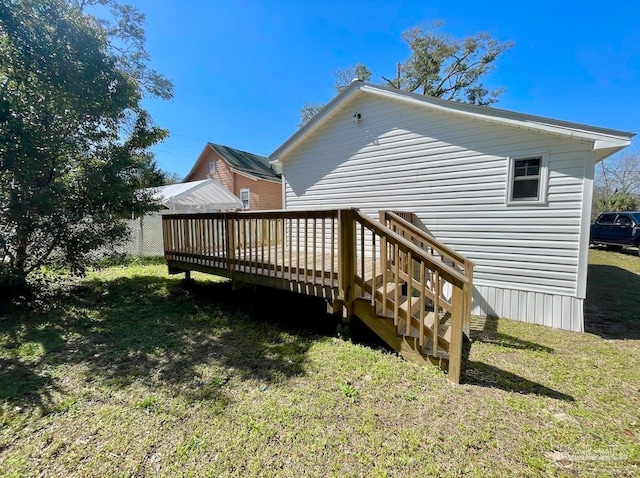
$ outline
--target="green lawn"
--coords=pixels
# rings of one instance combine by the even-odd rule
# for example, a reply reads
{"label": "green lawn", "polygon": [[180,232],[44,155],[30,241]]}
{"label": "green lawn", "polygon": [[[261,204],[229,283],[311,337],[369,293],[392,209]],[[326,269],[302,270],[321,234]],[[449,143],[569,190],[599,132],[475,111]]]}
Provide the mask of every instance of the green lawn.
{"label": "green lawn", "polygon": [[587,334],[572,333],[506,320],[476,320],[463,386],[452,386],[437,368],[419,368],[388,352],[366,332],[354,327],[352,343],[333,337],[334,324],[320,313],[322,304],[293,295],[246,291],[232,293],[229,284],[195,273],[196,285],[186,291],[159,261],[140,261],[99,270],[46,302],[0,314],[0,476],[483,476],[636,476],[640,471],[640,287],[640,258],[627,254],[591,250]]}

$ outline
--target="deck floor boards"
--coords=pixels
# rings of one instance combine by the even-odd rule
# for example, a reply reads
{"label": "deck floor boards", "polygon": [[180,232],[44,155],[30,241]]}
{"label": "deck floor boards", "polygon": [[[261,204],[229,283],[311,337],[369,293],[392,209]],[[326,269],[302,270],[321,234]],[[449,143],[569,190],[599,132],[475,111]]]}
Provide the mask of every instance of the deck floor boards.
{"label": "deck floor boards", "polygon": [[[319,252],[307,251],[306,258],[303,250],[299,256],[296,249],[284,248],[284,254],[281,246],[263,247],[236,250],[232,268],[228,268],[228,260],[225,254],[216,254],[214,250],[206,251],[199,254],[195,254],[185,251],[165,251],[165,258],[169,263],[176,262],[200,266],[199,269],[210,268],[212,273],[230,278],[233,273],[242,273],[273,280],[281,280],[285,282],[292,282],[338,289],[338,272],[337,255],[334,253],[334,263],[332,268],[331,254],[323,255]],[[365,257],[364,271],[366,280],[371,279],[373,271],[373,257]],[[376,271],[378,275],[381,270],[380,261],[376,258]],[[358,271],[362,270],[362,265],[358,263]],[[285,283],[281,288],[289,288]]]}

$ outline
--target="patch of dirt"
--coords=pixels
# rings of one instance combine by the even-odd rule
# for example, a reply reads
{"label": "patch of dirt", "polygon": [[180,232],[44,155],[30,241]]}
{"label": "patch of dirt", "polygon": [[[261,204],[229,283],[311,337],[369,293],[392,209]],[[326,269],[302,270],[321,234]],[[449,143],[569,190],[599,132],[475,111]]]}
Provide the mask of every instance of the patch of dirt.
{"label": "patch of dirt", "polygon": [[600,307],[587,299],[584,317],[585,332],[597,335],[605,339],[620,340],[628,339],[629,340],[640,340],[640,329],[632,324],[628,322],[615,321],[607,319],[605,314]]}

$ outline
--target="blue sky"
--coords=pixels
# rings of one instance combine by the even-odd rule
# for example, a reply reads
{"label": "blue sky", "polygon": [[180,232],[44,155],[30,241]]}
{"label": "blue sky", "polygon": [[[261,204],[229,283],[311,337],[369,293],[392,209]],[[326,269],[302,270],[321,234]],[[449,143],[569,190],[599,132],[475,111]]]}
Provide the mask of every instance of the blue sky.
{"label": "blue sky", "polygon": [[499,58],[496,70],[485,81],[491,89],[502,85],[506,90],[495,107],[554,118],[640,133],[640,0],[605,2],[564,0],[524,2],[482,1],[306,1],[128,0],[146,14],[147,45],[152,57],[151,66],[175,81],[175,97],[169,101],[148,100],[145,104],[157,124],[170,130],[170,138],[153,150],[162,168],[185,176],[208,140],[267,156],[297,130],[299,110],[306,101],[325,103],[335,96],[333,71],[362,61],[374,72],[373,81],[393,75],[396,62],[406,59],[408,50],[400,35],[404,30],[436,20],[445,21],[444,32],[458,38],[485,31],[500,41],[512,40],[516,45]]}

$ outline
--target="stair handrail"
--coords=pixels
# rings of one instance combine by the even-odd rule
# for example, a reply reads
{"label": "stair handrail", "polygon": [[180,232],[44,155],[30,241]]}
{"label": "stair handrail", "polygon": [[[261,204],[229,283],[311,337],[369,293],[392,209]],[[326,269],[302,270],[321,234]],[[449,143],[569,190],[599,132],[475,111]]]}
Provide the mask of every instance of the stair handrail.
{"label": "stair handrail", "polygon": [[439,254],[441,258],[450,260],[453,265],[458,265],[464,272],[464,274],[468,281],[464,288],[465,301],[464,322],[464,332],[468,337],[470,334],[470,320],[472,305],[473,271],[476,264],[465,256],[459,253],[450,247],[442,243],[425,231],[421,229],[411,222],[400,216],[396,212],[390,211],[380,211],[380,222],[386,225],[388,220],[394,221],[414,235],[416,239],[428,244],[430,248]]}
{"label": "stair handrail", "polygon": [[[397,250],[409,255],[411,262],[416,261],[422,264],[420,286],[424,288],[425,280],[423,272],[425,268],[436,272],[437,276],[450,283],[452,287],[451,296],[451,312],[450,335],[448,346],[449,364],[449,379],[455,383],[459,383],[461,370],[462,354],[462,345],[468,309],[466,302],[467,295],[470,290],[470,278],[395,232],[384,224],[374,220],[357,210],[353,210],[354,221],[384,239],[385,243],[395,245]],[[438,334],[438,317],[434,321],[433,337],[434,351],[436,350],[441,339]],[[394,302],[394,324],[398,325],[398,288],[395,287],[396,295]],[[426,331],[421,317],[418,324],[419,330],[418,340],[423,344],[423,338]],[[411,304],[407,307],[406,328],[409,333],[412,321]],[[401,280],[399,264],[395,262],[394,281]],[[407,282],[408,286],[407,296],[412,297],[413,281],[409,275]],[[387,270],[386,257],[384,255],[382,267]],[[372,285],[372,300],[375,301],[375,287]],[[426,296],[426,291],[420,289],[420,297]],[[372,277],[373,285],[376,277]],[[425,306],[422,301],[421,310]],[[436,307],[435,314],[439,313]]]}
{"label": "stair handrail", "polygon": [[390,211],[381,211],[381,213],[385,219],[388,218],[392,219],[408,230],[418,238],[424,242],[428,243],[430,247],[436,251],[440,255],[447,258],[455,263],[460,263],[464,270],[468,264],[472,269],[475,265],[475,263],[450,247],[442,243],[425,231],[400,216],[396,212]]}
{"label": "stair handrail", "polygon": [[469,279],[454,268],[430,255],[423,249],[412,243],[386,226],[372,219],[358,210],[354,210],[356,222],[362,223],[381,236],[386,237],[387,241],[390,239],[401,247],[404,252],[410,252],[416,259],[420,259],[436,268],[444,278],[456,286],[461,287],[469,283]]}

